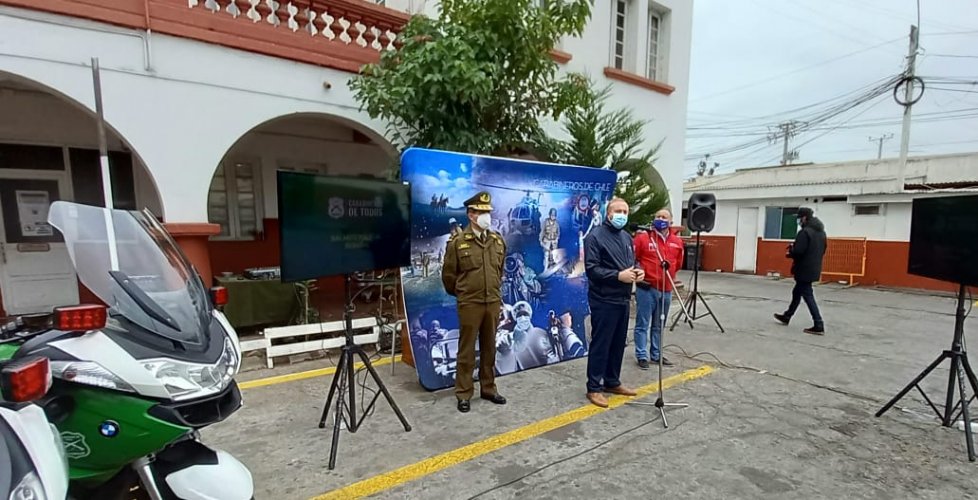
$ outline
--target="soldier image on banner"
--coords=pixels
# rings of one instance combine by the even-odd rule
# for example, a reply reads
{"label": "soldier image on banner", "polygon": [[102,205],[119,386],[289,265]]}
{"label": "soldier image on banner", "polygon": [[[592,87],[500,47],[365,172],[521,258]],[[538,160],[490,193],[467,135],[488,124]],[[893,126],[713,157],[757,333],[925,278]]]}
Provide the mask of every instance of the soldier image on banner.
{"label": "soldier image on banner", "polygon": [[551,208],[549,212],[548,218],[544,221],[540,235],[540,245],[544,250],[545,256],[543,264],[543,269],[548,269],[556,264],[555,255],[560,236],[560,228],[557,219],[557,212],[556,208]]}
{"label": "soldier image on banner", "polygon": [[548,336],[547,331],[531,324],[533,311],[529,303],[522,301],[511,306],[511,321],[497,331],[497,351],[496,369],[501,375],[560,361]]}

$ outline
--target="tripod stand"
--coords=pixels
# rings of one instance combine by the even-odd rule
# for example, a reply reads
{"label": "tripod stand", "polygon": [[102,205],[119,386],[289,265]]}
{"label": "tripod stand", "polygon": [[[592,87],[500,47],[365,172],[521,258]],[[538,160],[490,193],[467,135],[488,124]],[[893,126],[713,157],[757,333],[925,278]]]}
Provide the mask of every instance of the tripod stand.
{"label": "tripod stand", "polygon": [[[676,315],[669,331],[673,331],[681,318],[685,318],[684,322],[689,324],[691,329],[694,329],[693,322],[707,316],[711,316],[722,333],[726,333],[724,329],[703,296],[698,292],[698,278],[700,263],[700,238],[701,232],[697,230],[696,239],[696,249],[693,270],[693,289],[687,296],[682,309],[682,313]],[[697,316],[697,302],[701,302],[706,309],[707,313]]]}
{"label": "tripod stand", "polygon": [[[945,350],[922,372],[906,386],[892,399],[875,414],[879,418],[915,386],[940,419],[943,426],[950,427],[952,423],[959,415],[963,416],[969,461],[976,460],[969,408],[969,403],[978,392],[978,380],[969,362],[963,339],[965,312],[964,308],[966,287],[962,283],[959,288],[954,333],[951,349]],[[943,415],[918,384],[946,359],[950,359],[951,363]],[[973,391],[972,399],[967,397],[966,390],[965,377],[966,375]],[[954,399],[955,381],[961,400],[952,406]],[[951,414],[961,405],[960,413]]]}
{"label": "tripod stand", "polygon": [[[345,309],[344,314],[346,343],[342,348],[342,352],[334,374],[319,423],[319,428],[324,428],[334,395],[336,395],[334,421],[328,469],[332,470],[335,466],[340,428],[340,422],[347,419],[350,432],[355,433],[373,408],[378,398],[382,393],[404,427],[406,432],[410,432],[411,427],[372,365],[369,358],[360,345],[355,344],[352,325],[353,299],[351,292],[351,277],[348,273],[345,277]],[[363,412],[359,421],[356,416],[355,355],[358,355],[379,389]],[[344,376],[349,387],[348,414],[343,415],[343,395],[336,393]]]}
{"label": "tripod stand", "polygon": [[[659,314],[658,323],[660,331],[660,348],[658,363],[658,395],[656,401],[653,403],[637,401],[629,401],[625,403],[638,406],[653,406],[658,409],[663,423],[664,428],[668,428],[668,424],[665,412],[665,408],[673,407],[678,408],[684,408],[689,406],[685,403],[665,403],[663,397],[662,369],[664,356],[660,349],[665,345],[662,341],[662,333],[665,323],[665,296],[663,292],[660,296],[658,310]],[[675,283],[666,266],[667,261],[664,260],[659,248],[658,243],[654,242],[655,231],[649,232],[651,245],[655,250],[660,262],[660,270],[662,274],[671,284],[674,291],[676,288]],[[682,310],[689,318],[689,313],[686,311],[685,304],[679,301]],[[651,319],[655,322],[655,317]]]}

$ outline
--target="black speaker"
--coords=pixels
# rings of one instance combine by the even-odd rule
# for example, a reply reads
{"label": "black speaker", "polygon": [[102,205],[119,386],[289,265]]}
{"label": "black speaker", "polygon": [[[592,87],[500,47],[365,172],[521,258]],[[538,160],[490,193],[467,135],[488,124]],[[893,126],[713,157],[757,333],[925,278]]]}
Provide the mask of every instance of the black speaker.
{"label": "black speaker", "polygon": [[714,195],[710,193],[693,193],[690,198],[688,204],[688,212],[687,223],[688,229],[692,232],[709,232],[714,228],[716,207],[716,199]]}

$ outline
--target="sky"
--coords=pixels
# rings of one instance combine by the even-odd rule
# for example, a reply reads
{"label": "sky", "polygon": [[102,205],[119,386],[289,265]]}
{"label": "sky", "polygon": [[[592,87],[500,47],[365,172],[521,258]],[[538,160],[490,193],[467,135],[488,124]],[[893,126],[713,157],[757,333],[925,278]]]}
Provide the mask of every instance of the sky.
{"label": "sky", "polygon": [[[684,176],[691,178],[704,154],[713,152],[707,164],[720,163],[716,173],[730,173],[737,169],[780,164],[783,145],[782,138],[771,144],[766,135],[780,123],[792,120],[804,121],[837,104],[846,104],[872,88],[901,73],[906,65],[911,24],[917,24],[917,0],[695,0],[688,119]],[[913,108],[909,156],[978,151],[978,0],[920,0],[920,47],[915,73],[924,79],[926,89]],[[903,107],[894,101],[892,85],[886,93],[799,133],[790,140],[791,149],[798,149],[797,163],[876,159],[879,143],[869,137],[893,136],[883,142],[882,157],[899,157]]]}

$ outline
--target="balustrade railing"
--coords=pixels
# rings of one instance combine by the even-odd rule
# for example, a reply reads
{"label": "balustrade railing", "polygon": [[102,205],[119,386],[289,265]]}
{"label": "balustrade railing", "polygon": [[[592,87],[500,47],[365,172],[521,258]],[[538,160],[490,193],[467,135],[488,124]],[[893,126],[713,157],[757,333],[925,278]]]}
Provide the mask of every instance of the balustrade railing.
{"label": "balustrade railing", "polygon": [[365,64],[378,61],[381,51],[393,49],[400,45],[399,33],[410,18],[408,14],[385,7],[382,1],[372,0],[72,0],[0,0],[0,4],[93,20],[121,26],[218,44],[237,49],[355,72]]}

